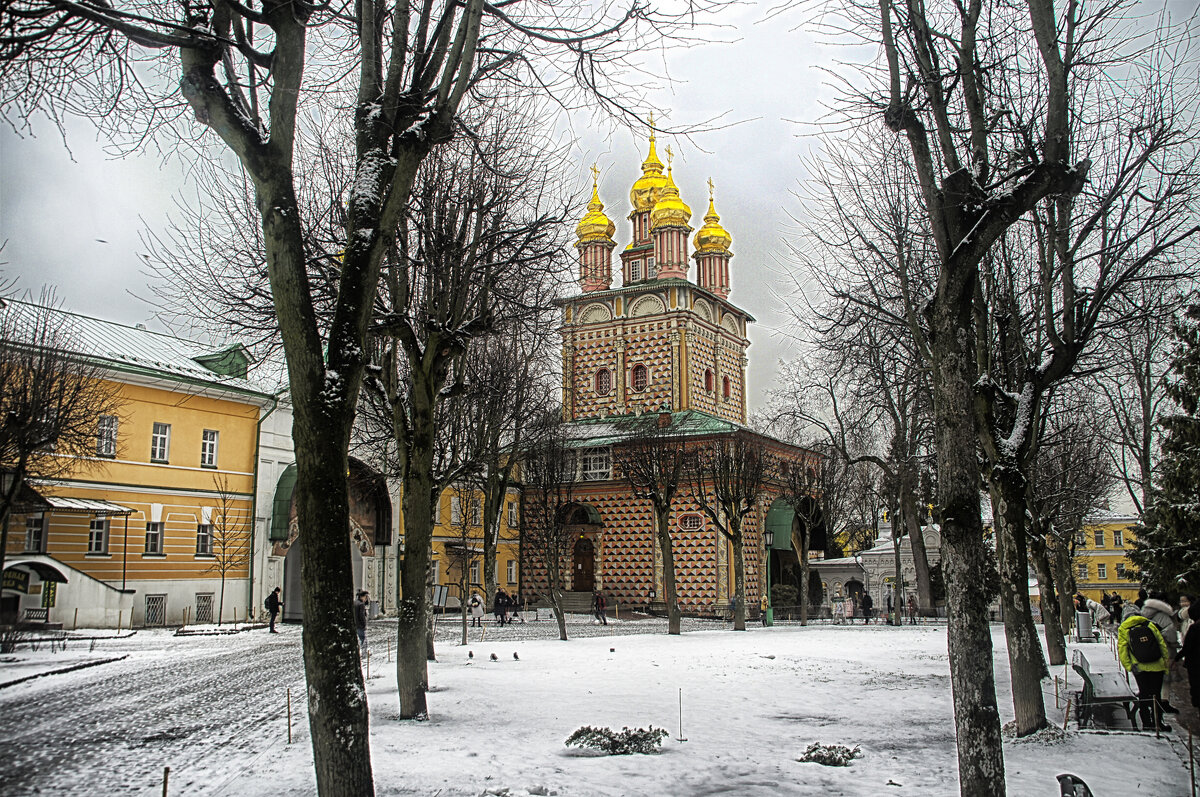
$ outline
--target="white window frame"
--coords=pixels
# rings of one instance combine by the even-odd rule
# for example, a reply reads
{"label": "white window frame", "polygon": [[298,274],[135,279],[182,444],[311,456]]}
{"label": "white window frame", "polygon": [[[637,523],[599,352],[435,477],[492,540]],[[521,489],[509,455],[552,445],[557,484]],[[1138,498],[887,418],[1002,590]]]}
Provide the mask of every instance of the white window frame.
{"label": "white window frame", "polygon": [[108,555],[110,522],[108,517],[96,517],[89,522],[88,555]]}
{"label": "white window frame", "polygon": [[1076,534],[1076,547],[1081,548],[1085,548],[1087,545],[1087,536],[1085,531],[1081,530]]}
{"label": "white window frame", "polygon": [[462,522],[461,498],[456,495],[451,497],[451,515],[450,522],[452,526],[456,526]]}
{"label": "white window frame", "polygon": [[1093,532],[1094,546],[1097,549],[1101,549],[1105,547],[1104,543],[1105,539],[1104,530],[1097,530]]}
{"label": "white window frame", "polygon": [[1106,563],[1097,563],[1097,579],[1107,579],[1107,567]]}
{"label": "white window frame", "polygon": [[519,525],[518,502],[514,500],[509,502],[507,506],[507,523],[510,530],[517,529]]}
{"label": "white window frame", "polygon": [[440,583],[440,572],[441,560],[433,559],[430,566],[431,574],[432,584],[436,585]]}
{"label": "white window frame", "polygon": [[46,520],[44,514],[39,513],[26,516],[25,553],[46,553]]}
{"label": "white window frame", "polygon": [[151,451],[150,456],[151,462],[158,463],[169,463],[171,427],[170,423],[154,422],[152,429]]}
{"label": "white window frame", "polygon": [[[164,555],[164,538],[165,534],[164,523],[160,521],[158,522],[148,521],[146,525],[145,545],[143,554],[157,556]],[[156,543],[153,547],[151,544],[152,538]]]}
{"label": "white window frame", "polygon": [[108,458],[116,458],[117,442],[119,430],[119,417],[114,415],[99,415],[98,419],[97,436],[97,456]]}
{"label": "white window frame", "polygon": [[1123,562],[1119,562],[1115,564],[1116,578],[1121,579],[1126,578],[1126,567]]}
{"label": "white window frame", "polygon": [[1089,575],[1088,563],[1079,563],[1077,566],[1077,578],[1083,580],[1088,579]]}
{"label": "white window frame", "polygon": [[611,479],[612,464],[611,451],[606,447],[595,447],[581,450],[579,458],[579,477],[581,481],[602,481]]}
{"label": "white window frame", "polygon": [[475,526],[482,526],[482,500],[478,497],[474,497],[469,500],[470,512],[470,525]]}
{"label": "white window frame", "polygon": [[514,586],[517,582],[517,562],[515,559],[511,559],[506,562],[506,569],[507,583]]}
{"label": "white window frame", "polygon": [[211,523],[201,523],[197,525],[196,546],[196,556],[213,556],[213,528]]}
{"label": "white window frame", "polygon": [[1123,532],[1122,530],[1113,530],[1113,548],[1124,548]]}
{"label": "white window frame", "polygon": [[469,584],[476,584],[480,583],[480,565],[478,561],[470,563],[469,574]]}
{"label": "white window frame", "polygon": [[653,279],[656,275],[656,260],[654,256],[648,256],[646,262],[645,275],[646,279]]}
{"label": "white window frame", "polygon": [[217,468],[218,464],[219,440],[219,432],[216,430],[205,429],[202,433],[202,440],[200,462],[202,468]]}
{"label": "white window frame", "polygon": [[641,272],[642,274],[642,261],[638,260],[633,260],[630,264],[630,281],[634,282],[642,280]]}

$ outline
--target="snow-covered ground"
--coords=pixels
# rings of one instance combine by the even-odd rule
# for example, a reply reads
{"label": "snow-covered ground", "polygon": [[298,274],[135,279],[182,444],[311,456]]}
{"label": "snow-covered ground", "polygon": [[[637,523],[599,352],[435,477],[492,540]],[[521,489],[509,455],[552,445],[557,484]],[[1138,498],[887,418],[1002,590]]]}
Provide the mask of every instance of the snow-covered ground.
{"label": "snow-covered ground", "polygon": [[[439,661],[431,664],[431,718],[424,722],[399,721],[388,640],[395,626],[381,621],[371,625],[370,698],[373,766],[379,795],[733,795],[958,795],[944,627],[782,626],[734,634],[727,624],[688,620],[683,637],[668,637],[661,621],[643,620],[596,627],[581,618],[571,625],[571,641],[559,642],[553,622],[471,630],[471,643],[460,648],[454,624],[439,628]],[[256,631],[229,636],[177,637],[158,631],[98,645],[93,654],[124,660],[0,688],[0,792],[7,794],[161,794],[162,768],[170,766],[170,794],[303,795],[315,793],[307,726],[303,716],[299,629],[285,626],[278,636]],[[1010,796],[1058,795],[1055,774],[1072,771],[1086,779],[1097,797],[1184,797],[1190,794],[1184,738],[1128,733],[1076,732],[1073,724],[1064,738],[1011,741],[1004,750]],[[582,725],[666,728],[671,734],[654,756],[602,756],[563,746],[567,736]],[[863,756],[844,769],[796,761],[811,742],[860,746]],[[1011,718],[1003,631],[994,628],[1002,719]],[[1084,645],[1095,671],[1117,670],[1106,645]],[[286,692],[291,686],[294,743],[287,745]],[[1056,709],[1052,683],[1046,688],[1050,716],[1061,725],[1065,705]],[[8,663],[0,663],[0,683],[8,681]]]}

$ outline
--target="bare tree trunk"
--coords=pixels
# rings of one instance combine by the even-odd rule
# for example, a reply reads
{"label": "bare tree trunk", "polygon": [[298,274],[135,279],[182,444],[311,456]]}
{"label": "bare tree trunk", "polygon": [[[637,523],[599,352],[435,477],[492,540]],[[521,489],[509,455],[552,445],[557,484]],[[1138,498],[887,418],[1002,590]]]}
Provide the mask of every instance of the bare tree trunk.
{"label": "bare tree trunk", "polygon": [[1031,556],[1036,571],[1041,599],[1043,622],[1049,665],[1054,666],[1065,665],[1066,659],[1065,636],[1062,629],[1062,622],[1054,580],[1044,540],[1035,534],[1030,541]]}
{"label": "bare tree trunk", "polygon": [[1041,647],[1032,618],[1028,594],[1028,557],[1025,522],[1024,479],[1010,469],[992,471],[993,486],[991,491],[997,539],[997,553],[1000,569],[1000,598],[1006,635],[1017,735],[1023,737],[1047,726],[1041,681],[1047,673]]}
{"label": "bare tree trunk", "polygon": [[[902,520],[910,541],[910,548],[913,556],[915,572],[918,603],[923,610],[933,607],[931,572],[921,524],[920,510],[915,495],[911,490],[907,490],[900,496]],[[901,600],[906,596],[900,595]]]}
{"label": "bare tree trunk", "polygon": [[808,560],[808,551],[810,535],[807,528],[803,534],[798,533],[794,522],[792,536],[792,543],[799,556],[800,584],[798,603],[801,625],[806,627],[809,613],[808,596],[809,592],[810,566]]}
{"label": "bare tree trunk", "polygon": [[296,453],[298,462],[296,500],[303,542],[301,549],[302,598],[304,619],[302,639],[309,697],[308,709],[318,784],[337,784],[323,788],[321,794],[366,795],[374,794],[368,742],[369,719],[353,617],[348,519],[349,515],[346,446],[341,446],[341,457],[323,456],[337,447],[330,440],[314,441],[319,425],[296,423]]}
{"label": "bare tree trunk", "polygon": [[559,630],[560,636],[560,641],[567,641],[568,639],[565,616],[565,611],[562,604],[562,590],[558,587],[552,587],[549,589],[552,609],[554,613]]}
{"label": "bare tree trunk", "polygon": [[[403,496],[405,528],[405,554],[400,578],[401,594],[398,598],[397,657],[397,688],[401,719],[425,719],[428,715],[427,705],[430,609],[427,593],[431,553],[432,522],[430,498],[433,487],[433,459],[432,438],[415,434],[406,465]],[[414,417],[418,416],[416,396],[418,391],[414,390]]]}
{"label": "bare tree trunk", "polygon": [[745,578],[745,560],[743,548],[744,538],[740,520],[731,522],[734,562],[735,590],[734,631],[746,631]]}
{"label": "bare tree trunk", "polygon": [[663,585],[668,614],[668,634],[673,635],[681,635],[681,613],[679,605],[673,554],[673,543],[670,532],[669,515],[669,506],[665,511],[656,512],[656,523],[658,531],[658,542],[661,550],[663,567]]}
{"label": "bare tree trunk", "polygon": [[1062,635],[1066,637],[1070,635],[1074,620],[1074,611],[1073,596],[1075,592],[1073,576],[1071,569],[1071,557],[1067,546],[1060,543],[1051,547],[1053,555],[1052,562],[1055,579],[1055,584],[1061,587],[1057,594]]}
{"label": "bare tree trunk", "polygon": [[966,797],[1005,797],[1005,785],[1001,730],[995,691],[992,643],[988,617],[988,600],[979,586],[985,582],[988,565],[982,527],[977,453],[978,437],[974,407],[974,370],[972,336],[971,299],[971,281],[959,270],[947,268],[931,311],[932,352],[937,470],[937,490],[943,541],[943,566],[947,590],[948,641],[959,770],[960,794]]}

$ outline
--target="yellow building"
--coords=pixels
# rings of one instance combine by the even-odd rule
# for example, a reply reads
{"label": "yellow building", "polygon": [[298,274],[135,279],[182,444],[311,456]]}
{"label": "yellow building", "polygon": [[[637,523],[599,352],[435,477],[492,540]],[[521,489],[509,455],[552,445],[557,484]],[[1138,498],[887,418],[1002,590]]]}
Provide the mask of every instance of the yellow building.
{"label": "yellow building", "polygon": [[1135,530],[1139,518],[1128,516],[1097,516],[1086,520],[1076,539],[1074,563],[1077,589],[1087,597],[1099,601],[1104,593],[1118,592],[1125,600],[1136,598],[1140,583],[1129,575],[1137,572],[1127,557],[1127,552],[1133,548],[1136,539]]}
{"label": "yellow building", "polygon": [[[456,607],[474,591],[483,595],[483,533],[482,522],[483,494],[476,490],[452,486],[443,491],[436,506],[432,566],[434,583],[447,588],[447,606]],[[511,595],[517,592],[520,580],[519,524],[519,493],[514,489],[510,489],[500,516],[496,558],[496,584]],[[461,586],[464,568],[469,586],[464,597]]]}
{"label": "yellow building", "polygon": [[[36,618],[44,608],[49,621],[82,626],[142,626],[215,621],[222,604],[224,621],[247,617],[253,550],[251,540],[259,418],[271,410],[275,398],[246,379],[249,356],[239,345],[219,351],[177,337],[54,310],[80,350],[69,353],[99,365],[119,397],[119,414],[96,417],[96,453],[60,479],[31,485],[44,500],[43,510],[12,516],[5,566],[4,607]],[[34,306],[12,301],[4,312],[34,312]]]}

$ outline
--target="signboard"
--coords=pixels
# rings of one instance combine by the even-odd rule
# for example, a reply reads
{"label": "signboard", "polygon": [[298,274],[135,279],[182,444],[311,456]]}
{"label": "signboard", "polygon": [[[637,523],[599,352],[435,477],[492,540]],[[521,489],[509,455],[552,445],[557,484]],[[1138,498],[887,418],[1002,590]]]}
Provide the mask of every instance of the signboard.
{"label": "signboard", "polygon": [[448,594],[448,586],[444,585],[435,585],[432,589],[434,606],[443,608],[446,606]]}
{"label": "signboard", "polygon": [[43,583],[41,606],[48,609],[54,607],[56,602],[57,582],[50,581]]}
{"label": "signboard", "polygon": [[28,594],[30,573],[24,570],[10,569],[4,570],[2,581],[2,588],[6,590],[12,590]]}

